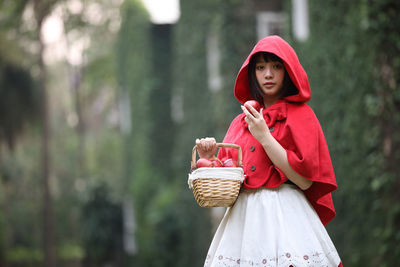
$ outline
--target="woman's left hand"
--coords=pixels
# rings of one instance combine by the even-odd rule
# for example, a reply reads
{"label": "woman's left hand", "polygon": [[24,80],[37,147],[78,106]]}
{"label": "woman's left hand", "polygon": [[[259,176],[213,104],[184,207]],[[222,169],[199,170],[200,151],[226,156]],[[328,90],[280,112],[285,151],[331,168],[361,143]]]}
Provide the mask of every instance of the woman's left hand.
{"label": "woman's left hand", "polygon": [[262,144],[263,144],[266,139],[270,134],[269,129],[265,121],[262,113],[263,109],[261,107],[260,112],[259,112],[250,105],[246,104],[248,105],[243,106],[243,104],[241,107],[246,116],[244,117],[245,121],[248,125],[248,128],[252,135]]}

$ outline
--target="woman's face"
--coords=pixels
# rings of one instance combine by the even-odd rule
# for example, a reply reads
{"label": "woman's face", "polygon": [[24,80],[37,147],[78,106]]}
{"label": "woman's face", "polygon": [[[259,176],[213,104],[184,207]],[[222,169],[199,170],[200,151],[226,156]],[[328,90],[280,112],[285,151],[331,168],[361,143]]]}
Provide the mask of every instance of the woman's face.
{"label": "woman's face", "polygon": [[285,72],[285,69],[283,63],[276,61],[270,61],[266,62],[263,55],[259,55],[256,59],[256,63],[255,70],[257,81],[261,89],[264,94],[264,100],[268,100],[268,102],[274,102],[280,98],[282,89]]}

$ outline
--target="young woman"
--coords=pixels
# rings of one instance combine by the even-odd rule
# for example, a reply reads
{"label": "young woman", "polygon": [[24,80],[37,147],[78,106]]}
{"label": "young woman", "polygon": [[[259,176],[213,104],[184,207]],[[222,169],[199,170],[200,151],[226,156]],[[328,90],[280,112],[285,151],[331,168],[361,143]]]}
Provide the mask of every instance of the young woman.
{"label": "young woman", "polygon": [[[240,69],[235,83],[234,94],[238,101],[243,104],[248,100],[257,100],[263,108],[259,111],[247,104],[241,107],[243,112],[232,121],[223,142],[238,144],[242,148],[245,177],[242,189],[234,206],[228,209],[217,230],[212,242],[204,266],[341,266],[341,260],[324,226],[336,216],[331,193],[337,186],[327,145],[319,123],[312,109],[304,103],[310,99],[310,88],[307,76],[291,46],[279,36],[269,36],[258,42]],[[200,157],[212,158],[217,151],[215,138],[204,138],[196,140],[197,147]],[[221,148],[218,154],[218,159],[237,158],[237,149]]]}

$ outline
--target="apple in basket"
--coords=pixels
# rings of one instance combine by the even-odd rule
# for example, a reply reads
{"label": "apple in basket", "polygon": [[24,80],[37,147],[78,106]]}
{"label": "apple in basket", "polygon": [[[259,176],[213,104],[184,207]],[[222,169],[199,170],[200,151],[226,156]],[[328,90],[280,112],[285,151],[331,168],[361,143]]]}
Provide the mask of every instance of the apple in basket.
{"label": "apple in basket", "polygon": [[238,162],[230,158],[228,159],[223,162],[223,166],[226,167],[238,167]]}
{"label": "apple in basket", "polygon": [[222,162],[218,159],[208,160],[210,159],[204,158],[199,158],[201,159],[197,160],[196,165],[197,168],[208,167],[221,167],[223,166]]}
{"label": "apple in basket", "polygon": [[246,101],[245,104],[247,104],[251,106],[258,111],[261,109],[261,106],[259,102],[255,100],[248,100],[250,101]]}
{"label": "apple in basket", "polygon": [[223,163],[217,158],[212,160],[213,167],[223,167]]}
{"label": "apple in basket", "polygon": [[212,161],[206,158],[199,158],[201,159],[197,160],[196,165],[197,168],[208,167],[213,167],[213,165]]}

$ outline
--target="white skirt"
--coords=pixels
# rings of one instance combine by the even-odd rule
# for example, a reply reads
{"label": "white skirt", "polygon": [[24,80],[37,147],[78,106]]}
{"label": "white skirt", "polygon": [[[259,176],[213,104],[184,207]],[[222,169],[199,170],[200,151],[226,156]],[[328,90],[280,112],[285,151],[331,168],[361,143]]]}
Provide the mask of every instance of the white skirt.
{"label": "white skirt", "polygon": [[208,252],[204,266],[271,266],[278,267],[300,266],[319,267],[324,266],[337,267],[341,261],[332,241],[314,209],[309,203],[302,191],[293,185],[284,184],[274,189],[263,188],[254,190],[243,190],[232,208],[228,208],[216,232]]}

